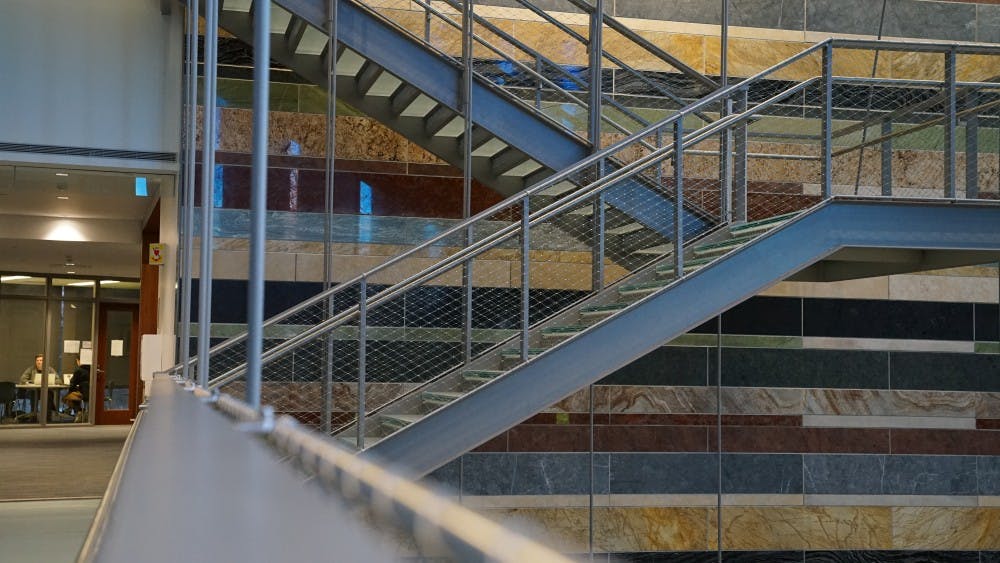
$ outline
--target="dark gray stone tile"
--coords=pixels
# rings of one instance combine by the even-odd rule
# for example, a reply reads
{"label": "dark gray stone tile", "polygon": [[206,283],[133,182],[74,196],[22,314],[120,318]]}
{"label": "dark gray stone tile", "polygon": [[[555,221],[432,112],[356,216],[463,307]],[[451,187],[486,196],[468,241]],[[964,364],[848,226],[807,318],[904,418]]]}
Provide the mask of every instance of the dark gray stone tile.
{"label": "dark gray stone tile", "polygon": [[805,494],[930,495],[977,495],[976,458],[972,456],[895,456],[873,455],[805,455],[804,460]]}
{"label": "dark gray stone tile", "polygon": [[886,476],[883,486],[883,494],[898,495],[977,495],[976,460],[975,456],[888,456],[886,463]]}
{"label": "dark gray stone tile", "polygon": [[659,348],[613,373],[599,382],[604,385],[673,385],[692,386],[705,385],[707,380],[708,356],[708,348],[664,346]]}
{"label": "dark gray stone tile", "polygon": [[890,355],[891,371],[891,388],[896,389],[921,390],[985,391],[1000,391],[1000,355],[951,353],[893,352]]}
{"label": "dark gray stone tile", "polygon": [[[798,298],[772,297],[765,297],[761,296],[752,298],[726,311],[722,316],[722,329],[724,334],[798,336],[802,336],[802,300]],[[711,332],[715,333],[714,325]]]}
{"label": "dark gray stone tile", "polygon": [[976,40],[980,42],[996,43],[1000,43],[1000,6],[996,5],[977,5],[977,21]]}
{"label": "dark gray stone tile", "polygon": [[[561,494],[587,494],[590,490],[589,454],[571,453],[547,453],[541,454],[527,453],[505,454],[482,453],[463,456],[462,479],[463,493],[473,495],[538,495]],[[594,494],[604,494],[608,492],[607,454],[596,454]]]}
{"label": "dark gray stone tile", "polygon": [[803,304],[803,336],[902,339],[923,339],[973,341],[974,316],[972,303],[961,303],[844,299],[804,299]]}
{"label": "dark gray stone tile", "polygon": [[[976,8],[974,4],[959,2],[933,2],[914,0],[888,0],[883,36],[968,41],[975,41],[976,25]],[[868,9],[874,20],[878,20],[878,14],[871,14],[872,8]]]}
{"label": "dark gray stone tile", "polygon": [[[974,305],[975,315],[975,340],[980,342],[987,341],[997,341],[1000,330],[1000,313],[998,313],[998,306],[994,304],[988,304],[978,303]],[[996,26],[995,30],[998,35],[997,41],[1000,41],[1000,6],[995,6],[998,8]]]}
{"label": "dark gray stone tile", "polygon": [[978,494],[983,495],[1000,495],[1000,456],[979,456],[976,458],[977,464],[978,486]]}
{"label": "dark gray stone tile", "polygon": [[459,458],[448,463],[429,474],[423,480],[426,485],[436,489],[445,489],[457,492],[459,490],[462,460]]}
{"label": "dark gray stone tile", "polygon": [[868,35],[876,35],[878,31],[878,25],[880,2],[878,6],[870,0],[809,0],[806,7],[805,26],[806,30]]}
{"label": "dark gray stone tile", "polygon": [[707,2],[703,0],[675,0],[668,2],[661,0],[615,0],[615,16],[694,23],[717,24],[721,23],[721,2]]}
{"label": "dark gray stone tile", "polygon": [[1000,551],[981,551],[980,554],[980,558],[979,563],[1000,563]]}
{"label": "dark gray stone tile", "polygon": [[623,454],[611,454],[611,485],[610,490],[612,494],[696,494],[715,493],[717,480],[716,457],[711,454],[669,454],[621,453]]}
{"label": "dark gray stone tile", "polygon": [[803,493],[802,470],[802,455],[794,454],[729,454],[723,456],[723,492],[733,494],[799,494]]}
{"label": "dark gray stone tile", "polygon": [[885,455],[803,455],[804,475],[804,494],[882,494],[882,482],[885,471]]}
{"label": "dark gray stone tile", "polygon": [[[723,350],[723,384],[727,386],[761,387],[852,388],[884,389],[888,387],[888,355],[884,352],[866,351],[791,349],[728,348]],[[715,353],[710,355],[709,374],[715,374]]]}
{"label": "dark gray stone tile", "polygon": [[730,7],[730,24],[736,26],[753,27],[773,29],[804,30],[804,3],[800,0],[731,0]]}

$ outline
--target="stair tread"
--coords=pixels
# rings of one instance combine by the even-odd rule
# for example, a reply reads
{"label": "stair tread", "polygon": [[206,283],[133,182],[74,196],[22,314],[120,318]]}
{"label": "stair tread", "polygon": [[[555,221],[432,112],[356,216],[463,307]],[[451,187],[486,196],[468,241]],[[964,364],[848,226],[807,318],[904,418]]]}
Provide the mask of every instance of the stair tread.
{"label": "stair tread", "polygon": [[[698,268],[714,261],[715,257],[704,257],[685,261],[684,264],[685,268]],[[659,273],[671,272],[674,270],[675,266],[672,261],[668,263],[661,264],[656,267],[656,272]]]}
{"label": "stair tread", "polygon": [[755,228],[767,225],[780,223],[789,220],[800,213],[797,211],[745,223],[735,226],[730,229],[731,234],[741,231]]}
{"label": "stair tread", "polygon": [[564,325],[562,326],[549,327],[542,330],[542,334],[563,334],[580,332],[587,329],[589,327],[582,325]]}
{"label": "stair tread", "polygon": [[737,237],[721,241],[697,246],[694,251],[697,252],[717,249],[740,245],[751,240],[758,235],[748,235],[746,236]]}
{"label": "stair tread", "polygon": [[[520,355],[520,348],[509,348],[501,351],[501,354],[504,356]],[[534,355],[538,355],[548,350],[548,348],[529,348],[528,352],[529,356]]]}
{"label": "stair tread", "polygon": [[435,396],[444,397],[452,399],[456,399],[466,394],[462,392],[452,391],[426,391],[422,393],[425,396]]}
{"label": "stair tread", "polygon": [[668,243],[634,251],[633,250],[632,254],[644,255],[660,255],[668,253],[672,251],[674,247],[673,243]]}
{"label": "stair tread", "polygon": [[402,421],[408,424],[411,424],[423,418],[426,415],[400,414],[382,414],[383,417],[390,420]]}
{"label": "stair tread", "polygon": [[646,227],[639,223],[630,223],[622,226],[609,229],[606,230],[606,234],[615,235],[621,235],[628,234],[642,230]]}
{"label": "stair tread", "polygon": [[619,288],[619,292],[623,292],[659,288],[664,287],[672,282],[672,280],[658,280],[656,281],[646,282],[635,284],[626,285]]}
{"label": "stair tread", "polygon": [[581,308],[581,313],[597,312],[614,311],[623,309],[629,306],[629,303],[620,303],[619,302],[601,305],[592,305]]}

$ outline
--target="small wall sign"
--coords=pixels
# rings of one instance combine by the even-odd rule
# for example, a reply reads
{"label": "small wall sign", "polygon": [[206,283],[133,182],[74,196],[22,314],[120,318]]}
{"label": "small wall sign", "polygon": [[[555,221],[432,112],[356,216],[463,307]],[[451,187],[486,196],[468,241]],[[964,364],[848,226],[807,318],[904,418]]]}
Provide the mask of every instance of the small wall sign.
{"label": "small wall sign", "polygon": [[148,261],[149,265],[154,265],[158,266],[163,264],[165,256],[165,251],[163,243],[150,243],[149,248],[149,256]]}

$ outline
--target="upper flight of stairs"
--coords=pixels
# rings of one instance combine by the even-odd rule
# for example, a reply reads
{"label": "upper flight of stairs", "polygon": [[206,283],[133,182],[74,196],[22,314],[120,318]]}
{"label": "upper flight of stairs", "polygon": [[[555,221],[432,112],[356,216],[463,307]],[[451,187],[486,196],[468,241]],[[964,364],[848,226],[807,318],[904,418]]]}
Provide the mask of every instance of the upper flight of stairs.
{"label": "upper flight of stairs", "polygon": [[[463,167],[464,125],[461,94],[462,67],[392,26],[363,4],[352,0],[339,0],[337,22],[336,96],[456,167]],[[472,83],[472,176],[504,196],[512,195],[582,160],[593,151],[591,143],[487,80],[478,77]],[[627,260],[636,250],[666,244],[671,240],[672,197],[656,181],[637,175],[607,193],[607,220],[610,228],[606,255],[613,260]],[[327,37],[323,30],[326,18],[326,0],[277,0],[272,3],[271,57],[310,81],[324,87],[327,83]],[[223,0],[219,17],[219,26],[249,44],[253,44],[252,0]],[[692,232],[702,232],[714,223],[707,213],[689,204],[685,206],[685,222]],[[552,199],[577,186],[565,181],[549,190]],[[571,217],[561,228],[580,237]]]}

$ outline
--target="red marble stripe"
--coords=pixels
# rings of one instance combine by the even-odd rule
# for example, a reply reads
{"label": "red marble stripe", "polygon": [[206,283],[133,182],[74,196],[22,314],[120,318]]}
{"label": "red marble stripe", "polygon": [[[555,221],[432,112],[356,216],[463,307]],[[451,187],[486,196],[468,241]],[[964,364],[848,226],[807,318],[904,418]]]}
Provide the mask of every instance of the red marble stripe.
{"label": "red marble stripe", "polygon": [[707,451],[709,429],[705,427],[683,426],[602,426],[595,429],[595,449],[599,451],[624,452],[702,452]]}
{"label": "red marble stripe", "polygon": [[504,432],[499,435],[485,442],[471,451],[475,452],[508,452],[508,432]]}
{"label": "red marble stripe", "polygon": [[[524,421],[522,424],[577,425],[588,425],[590,420],[590,415],[587,413],[539,413]],[[594,418],[594,424],[604,425],[609,424],[609,420],[613,415],[595,413]]]}
{"label": "red marble stripe", "polygon": [[892,454],[938,454],[961,455],[1000,455],[1000,433],[989,430],[910,429],[892,429]]}
{"label": "red marble stripe", "polygon": [[[723,450],[729,452],[786,453],[890,453],[890,434],[888,429],[838,428],[807,428],[743,426],[741,427],[724,427],[722,432]],[[710,432],[709,449],[714,451],[716,447],[715,432]]]}
{"label": "red marble stripe", "polygon": [[994,419],[991,418],[987,419],[977,419],[976,424],[977,429],[988,429],[992,430],[996,429],[1000,429],[1000,419]]}
{"label": "red marble stripe", "polygon": [[589,428],[581,425],[527,425],[516,427],[508,431],[508,451],[513,452],[580,452],[589,450]]}

